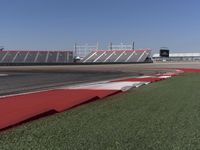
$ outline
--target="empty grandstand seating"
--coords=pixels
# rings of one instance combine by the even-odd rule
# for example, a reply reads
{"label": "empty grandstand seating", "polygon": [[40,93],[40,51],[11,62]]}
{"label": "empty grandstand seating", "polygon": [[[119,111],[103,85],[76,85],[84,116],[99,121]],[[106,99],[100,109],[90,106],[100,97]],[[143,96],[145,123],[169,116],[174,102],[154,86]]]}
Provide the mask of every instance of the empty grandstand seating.
{"label": "empty grandstand seating", "polygon": [[19,51],[7,50],[5,51],[0,51],[0,64],[20,63],[34,63],[32,64],[41,63],[72,63],[73,61],[73,52],[69,51],[27,51]]}
{"label": "empty grandstand seating", "polygon": [[144,50],[99,50],[93,51],[81,61],[84,63],[123,63],[140,62],[144,62],[150,58],[151,50],[147,49],[142,49]]}

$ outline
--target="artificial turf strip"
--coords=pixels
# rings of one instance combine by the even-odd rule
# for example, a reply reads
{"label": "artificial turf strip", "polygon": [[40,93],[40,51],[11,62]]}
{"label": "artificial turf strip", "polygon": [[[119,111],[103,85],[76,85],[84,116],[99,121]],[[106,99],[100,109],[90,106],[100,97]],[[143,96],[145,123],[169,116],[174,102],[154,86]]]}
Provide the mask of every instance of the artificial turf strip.
{"label": "artificial turf strip", "polygon": [[83,149],[135,149],[167,149],[165,150],[174,149],[200,149],[200,94],[199,90],[200,86],[200,74],[196,73],[191,74],[186,74],[175,77],[159,82],[153,83],[147,86],[142,87],[129,92],[84,105],[63,113],[31,122],[15,128],[0,133],[0,150],[9,149]]}

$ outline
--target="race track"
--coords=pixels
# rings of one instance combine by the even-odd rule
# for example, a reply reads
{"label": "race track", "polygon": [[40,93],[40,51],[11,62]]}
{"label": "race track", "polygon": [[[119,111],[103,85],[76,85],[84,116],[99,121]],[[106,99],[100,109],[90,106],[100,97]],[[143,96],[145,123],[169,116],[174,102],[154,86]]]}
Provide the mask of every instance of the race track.
{"label": "race track", "polygon": [[[136,76],[152,74],[162,72],[162,68],[200,68],[200,63],[155,63],[151,64],[123,64],[101,65],[74,65],[52,66],[0,66],[0,95],[4,95],[13,94],[32,91],[48,89],[61,86],[66,86],[81,83],[112,79],[116,78],[132,76]],[[154,69],[157,68],[157,70]]]}
{"label": "race track", "polygon": [[20,72],[7,72],[1,73],[0,80],[0,95],[16,94],[19,93],[38,90],[42,90],[56,87],[60,86],[64,86],[81,83],[84,82],[89,82],[101,80],[105,80],[118,77],[124,76],[126,74],[120,72],[116,73],[112,73],[112,72],[108,73],[100,72],[95,73],[95,72],[44,72],[40,72],[42,73],[31,71],[33,72],[22,72],[18,71]]}

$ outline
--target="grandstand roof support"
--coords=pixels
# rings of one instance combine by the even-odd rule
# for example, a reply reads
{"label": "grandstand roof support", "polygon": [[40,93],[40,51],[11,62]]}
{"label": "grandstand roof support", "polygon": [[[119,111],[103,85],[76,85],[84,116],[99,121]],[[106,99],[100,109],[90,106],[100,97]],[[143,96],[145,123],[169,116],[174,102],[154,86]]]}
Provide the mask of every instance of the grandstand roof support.
{"label": "grandstand roof support", "polygon": [[132,50],[136,49],[135,48],[135,42],[133,40],[132,46]]}
{"label": "grandstand roof support", "polygon": [[97,51],[99,48],[99,42],[97,40],[96,49]]}
{"label": "grandstand roof support", "polygon": [[109,50],[112,50],[112,42],[110,42],[109,46]]}
{"label": "grandstand roof support", "polygon": [[77,54],[77,44],[75,42],[74,47],[74,55],[76,58]]}

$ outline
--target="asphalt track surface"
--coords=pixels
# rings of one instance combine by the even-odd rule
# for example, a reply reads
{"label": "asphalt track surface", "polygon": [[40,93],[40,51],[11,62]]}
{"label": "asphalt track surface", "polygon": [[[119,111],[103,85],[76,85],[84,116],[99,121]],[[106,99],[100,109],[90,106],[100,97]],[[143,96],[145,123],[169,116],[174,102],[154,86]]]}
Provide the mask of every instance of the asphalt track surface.
{"label": "asphalt track surface", "polygon": [[4,66],[0,67],[0,74],[7,74],[7,76],[0,76],[0,95],[6,95],[34,91],[49,89],[61,86],[67,86],[75,84],[99,81],[112,79],[124,77],[146,75],[158,73],[164,71],[160,68],[200,68],[200,62],[193,62],[191,63],[170,63],[136,64],[123,64],[101,65],[74,65],[52,66]]}
{"label": "asphalt track surface", "polygon": [[59,71],[52,71],[54,70],[48,71],[21,71],[17,70],[19,71],[14,71],[10,72],[0,71],[0,96],[14,94],[22,93],[26,92],[37,91],[55,88],[61,86],[67,86],[82,83],[86,83],[90,82],[106,80],[128,76],[139,76],[144,74],[145,73],[137,72],[121,72],[117,71],[115,72],[93,71]]}
{"label": "asphalt track surface", "polygon": [[65,86],[86,82],[97,81],[101,80],[105,80],[113,78],[120,77],[124,75],[124,73],[118,72],[120,73],[115,73],[109,72],[111,73],[97,72],[98,73],[92,72],[33,72],[35,71],[29,72],[22,72],[18,71],[20,72],[5,72],[1,73],[8,76],[0,76],[0,96],[5,95],[14,94],[33,91],[43,90],[57,87],[61,86]]}

